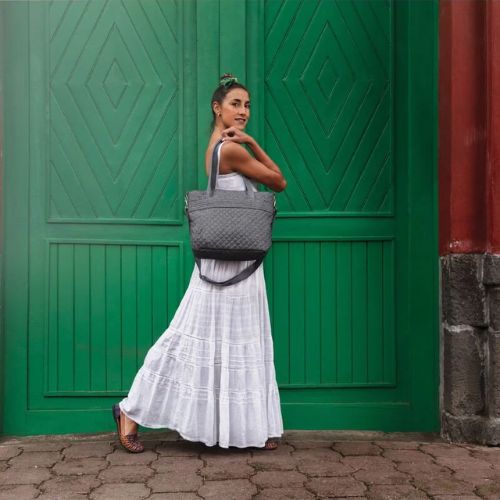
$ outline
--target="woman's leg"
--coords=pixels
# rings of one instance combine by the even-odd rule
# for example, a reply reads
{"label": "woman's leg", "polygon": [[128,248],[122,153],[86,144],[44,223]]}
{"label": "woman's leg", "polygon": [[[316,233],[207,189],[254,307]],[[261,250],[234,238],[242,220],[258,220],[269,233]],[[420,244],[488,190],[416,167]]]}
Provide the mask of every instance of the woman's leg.
{"label": "woman's leg", "polygon": [[121,410],[121,415],[120,419],[121,429],[122,434],[125,435],[133,434],[137,432],[137,423],[128,417]]}

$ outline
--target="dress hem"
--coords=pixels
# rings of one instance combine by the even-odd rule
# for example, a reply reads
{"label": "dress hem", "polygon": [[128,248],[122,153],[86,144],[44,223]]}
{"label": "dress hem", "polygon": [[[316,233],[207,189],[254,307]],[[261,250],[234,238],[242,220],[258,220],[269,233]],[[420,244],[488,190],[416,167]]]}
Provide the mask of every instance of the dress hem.
{"label": "dress hem", "polygon": [[[191,437],[186,434],[176,426],[170,426],[167,424],[163,425],[153,424],[146,424],[139,421],[134,421],[139,425],[146,428],[157,429],[162,429],[164,428],[178,432],[180,436],[184,439],[188,441],[195,442],[200,442],[209,447],[212,447],[217,445],[222,448],[228,449],[229,447],[244,448],[252,447],[259,448],[264,448],[267,439],[280,439],[283,434],[276,436],[270,435],[263,444],[232,445],[230,444],[226,445],[218,444],[218,441],[212,442],[208,442],[202,439]],[[129,419],[133,420],[122,408],[120,402],[119,404],[120,409]]]}

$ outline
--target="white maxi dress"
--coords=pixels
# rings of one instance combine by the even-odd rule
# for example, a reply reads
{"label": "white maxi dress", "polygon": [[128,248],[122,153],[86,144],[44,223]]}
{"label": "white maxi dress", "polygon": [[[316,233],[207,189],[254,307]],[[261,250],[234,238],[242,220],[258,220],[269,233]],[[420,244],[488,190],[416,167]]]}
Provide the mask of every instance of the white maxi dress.
{"label": "white maxi dress", "polygon": [[[142,366],[138,371],[127,396],[119,404],[122,411],[130,418],[144,427],[174,429],[185,439],[223,447],[263,447],[268,437],[280,437],[284,431],[275,371],[270,318],[262,263],[251,276],[233,285],[219,286],[203,281],[195,264],[188,287],[168,327],[149,350]],[[202,259],[202,270],[205,275],[218,281],[226,280],[254,261],[227,261],[212,259]],[[244,190],[245,186],[241,173],[235,172],[217,176],[217,189]]]}

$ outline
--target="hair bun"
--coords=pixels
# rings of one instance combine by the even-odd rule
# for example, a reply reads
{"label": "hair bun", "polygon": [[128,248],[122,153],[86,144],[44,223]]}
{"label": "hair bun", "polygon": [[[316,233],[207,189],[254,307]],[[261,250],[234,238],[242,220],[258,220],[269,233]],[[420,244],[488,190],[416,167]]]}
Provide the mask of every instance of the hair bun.
{"label": "hair bun", "polygon": [[224,73],[224,74],[220,79],[219,84],[220,86],[225,85],[223,86],[227,87],[236,82],[238,82],[238,79],[231,73]]}

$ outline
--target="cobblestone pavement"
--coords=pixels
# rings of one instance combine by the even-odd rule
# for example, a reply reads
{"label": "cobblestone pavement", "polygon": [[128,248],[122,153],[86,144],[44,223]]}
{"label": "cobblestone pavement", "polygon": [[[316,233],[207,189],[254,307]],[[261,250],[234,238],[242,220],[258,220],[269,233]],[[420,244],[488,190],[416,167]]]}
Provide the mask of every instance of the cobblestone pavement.
{"label": "cobblestone pavement", "polygon": [[279,449],[270,451],[255,448],[237,449],[222,449],[182,440],[176,432],[143,432],[141,437],[147,449],[144,453],[135,455],[121,449],[114,434],[16,437],[0,438],[0,500],[19,500],[36,498],[40,500],[180,500],[209,499],[225,500],[318,499],[340,498],[359,499],[434,499],[439,500],[500,499],[500,447],[447,443],[434,434],[327,431],[286,431]]}

